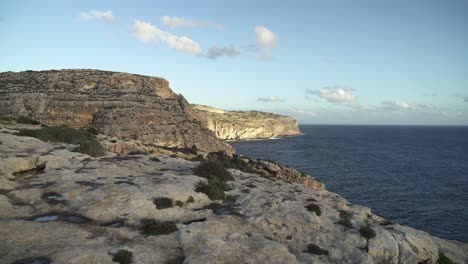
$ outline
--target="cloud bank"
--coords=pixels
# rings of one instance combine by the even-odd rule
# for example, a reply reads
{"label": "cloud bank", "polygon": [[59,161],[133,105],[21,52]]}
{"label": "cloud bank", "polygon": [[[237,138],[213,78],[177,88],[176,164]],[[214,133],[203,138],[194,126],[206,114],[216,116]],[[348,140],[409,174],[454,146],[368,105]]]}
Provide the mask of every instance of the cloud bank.
{"label": "cloud bank", "polygon": [[259,96],[258,101],[263,102],[282,102],[286,101],[282,98],[281,98],[274,96],[269,96],[265,97],[260,97]]}
{"label": "cloud bank", "polygon": [[382,104],[384,105],[384,109],[392,111],[399,110],[414,110],[417,108],[403,101],[399,100],[393,100],[391,101],[383,101]]}
{"label": "cloud bank", "polygon": [[79,16],[80,20],[86,21],[93,20],[99,20],[107,22],[112,22],[116,19],[115,18],[110,10],[104,11],[90,10],[92,11],[86,12],[81,12]]}
{"label": "cloud bank", "polygon": [[343,104],[355,102],[357,97],[351,93],[353,89],[336,85],[337,86],[325,87],[321,89],[307,89],[305,93],[315,95],[332,103],[336,103]]}
{"label": "cloud bank", "polygon": [[227,56],[233,58],[233,57],[237,57],[241,53],[240,49],[236,46],[233,45],[224,47],[220,47],[215,45],[210,48],[206,56],[211,59],[216,59],[223,56]]}
{"label": "cloud bank", "polygon": [[212,28],[218,30],[224,30],[224,25],[207,21],[184,19],[186,18],[174,17],[165,16],[161,17],[161,22],[166,26],[171,28],[182,27],[189,27],[208,28]]}
{"label": "cloud bank", "polygon": [[202,53],[202,50],[199,44],[193,40],[185,36],[178,36],[162,30],[152,25],[151,23],[138,20],[135,20],[134,25],[134,35],[142,42],[147,44],[152,43],[164,42],[171,48],[178,51],[189,53],[197,55]]}

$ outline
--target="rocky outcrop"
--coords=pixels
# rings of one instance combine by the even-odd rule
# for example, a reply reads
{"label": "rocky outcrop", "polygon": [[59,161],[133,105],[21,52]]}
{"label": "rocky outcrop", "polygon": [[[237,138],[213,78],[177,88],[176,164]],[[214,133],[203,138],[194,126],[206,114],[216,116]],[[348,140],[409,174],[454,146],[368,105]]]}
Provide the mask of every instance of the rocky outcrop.
{"label": "rocky outcrop", "polygon": [[228,140],[257,139],[264,139],[289,136],[295,136],[300,135],[297,121],[294,118],[270,113],[255,111],[227,111],[202,105],[192,104],[193,112],[205,125],[206,127],[214,132],[218,138]]}
{"label": "rocky outcrop", "polygon": [[[310,188],[294,182],[288,182],[230,168],[233,179],[228,182],[228,200],[212,201],[203,193],[196,191],[200,182],[206,182],[205,178],[194,175],[192,171],[199,163],[165,155],[111,155],[99,158],[93,158],[81,153],[70,152],[73,146],[43,142],[38,139],[14,135],[15,125],[0,125],[0,246],[0,263],[55,263],[111,263],[118,251],[132,252],[133,263],[384,263],[436,263],[440,252],[459,263],[468,263],[468,244],[435,238],[424,232],[394,223],[373,214],[369,208],[353,204],[336,194],[321,188]],[[163,197],[174,200],[174,206],[160,207],[154,200]],[[283,173],[280,165],[255,163],[261,171],[278,166],[277,174]],[[375,237],[361,231],[363,227],[374,230]],[[147,229],[148,222],[154,224]]]}
{"label": "rocky outcrop", "polygon": [[216,138],[217,137],[192,115],[191,107],[182,95],[177,95],[169,88],[169,84],[165,79],[125,73],[93,70],[53,70],[49,71],[0,72],[0,116],[16,117],[21,116],[27,116],[49,125],[64,125],[75,128],[95,128],[101,133],[122,138],[137,139],[146,144],[153,144],[158,146],[179,147],[190,147],[194,145],[199,149],[207,151],[216,151],[223,150],[229,152],[234,152],[232,147]]}

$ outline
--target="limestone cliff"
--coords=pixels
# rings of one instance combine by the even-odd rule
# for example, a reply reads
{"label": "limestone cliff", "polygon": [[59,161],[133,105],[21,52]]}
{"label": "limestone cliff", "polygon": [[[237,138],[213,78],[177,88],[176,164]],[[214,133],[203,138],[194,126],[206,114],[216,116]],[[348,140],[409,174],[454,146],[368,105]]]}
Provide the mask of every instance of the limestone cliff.
{"label": "limestone cliff", "polygon": [[[41,263],[112,264],[119,252],[132,252],[133,263],[269,263],[273,264],[322,263],[360,263],[364,264],[393,263],[411,264],[418,263],[432,264],[449,262],[438,261],[443,254],[457,263],[468,263],[468,244],[434,237],[426,233],[392,222],[372,213],[370,209],[350,202],[336,194],[314,185],[305,185],[280,176],[289,170],[277,164],[248,160],[257,168],[250,172],[244,169],[228,169],[232,177],[228,181],[227,199],[213,201],[198,187],[208,180],[194,174],[193,170],[200,162],[186,160],[169,155],[113,155],[97,158],[70,151],[73,147],[66,144],[44,142],[34,138],[14,135],[22,127],[15,124],[4,124],[0,121],[0,263]],[[158,203],[162,198],[167,202],[164,207]]]}
{"label": "limestone cliff", "polygon": [[52,70],[48,71],[5,72],[0,74],[0,116],[16,117],[21,116],[27,116],[49,125],[64,125],[75,128],[95,128],[101,133],[116,137],[137,139],[146,144],[174,147],[191,147],[195,144],[200,150],[234,152],[233,148],[216,138],[214,134],[203,126],[191,113],[191,107],[182,95],[175,94],[169,87],[169,83],[165,79],[153,77],[124,73],[94,70]]}
{"label": "limestone cliff", "polygon": [[206,127],[214,132],[218,138],[228,140],[255,139],[265,139],[274,137],[295,136],[300,135],[297,121],[294,118],[275,114],[257,111],[227,111],[202,105],[192,104],[193,112],[206,126]]}

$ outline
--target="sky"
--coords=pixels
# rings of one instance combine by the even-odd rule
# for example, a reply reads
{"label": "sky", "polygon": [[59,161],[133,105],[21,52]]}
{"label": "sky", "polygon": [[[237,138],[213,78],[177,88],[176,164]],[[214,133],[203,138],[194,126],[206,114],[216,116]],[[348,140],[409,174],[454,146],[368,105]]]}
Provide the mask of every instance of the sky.
{"label": "sky", "polygon": [[45,1],[2,0],[0,4],[0,71],[46,70],[50,69],[87,68],[125,72],[162,77],[168,80],[173,91],[184,95],[189,102],[230,110],[260,110],[295,116],[301,124],[453,125],[468,125],[468,0],[395,0],[251,1],[104,1],[92,0],[70,1]]}

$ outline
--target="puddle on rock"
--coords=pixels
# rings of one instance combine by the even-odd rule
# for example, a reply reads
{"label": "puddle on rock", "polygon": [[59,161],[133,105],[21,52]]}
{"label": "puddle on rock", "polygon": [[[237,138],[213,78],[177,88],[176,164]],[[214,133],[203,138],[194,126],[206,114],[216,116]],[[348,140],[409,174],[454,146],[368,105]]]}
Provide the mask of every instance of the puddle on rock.
{"label": "puddle on rock", "polygon": [[56,192],[45,192],[47,193],[43,193],[41,197],[49,204],[54,205],[61,204],[65,203],[65,201],[62,196],[62,195]]}
{"label": "puddle on rock", "polygon": [[113,220],[115,221],[108,222],[101,224],[101,226],[108,227],[110,227],[119,228],[124,226],[124,220]]}
{"label": "puddle on rock", "polygon": [[45,214],[31,217],[29,220],[37,222],[46,222],[61,221],[80,224],[85,223],[91,221],[91,219],[79,214],[56,213],[47,213],[49,214]]}

